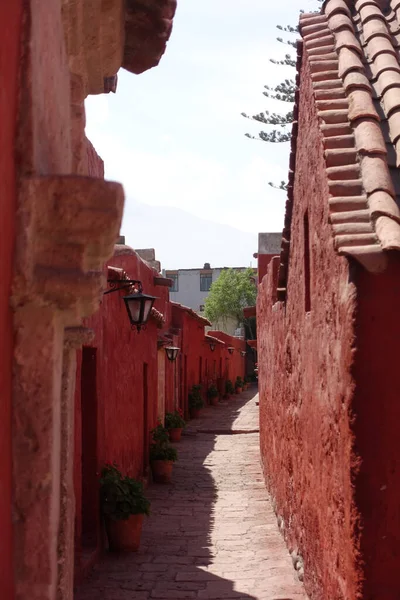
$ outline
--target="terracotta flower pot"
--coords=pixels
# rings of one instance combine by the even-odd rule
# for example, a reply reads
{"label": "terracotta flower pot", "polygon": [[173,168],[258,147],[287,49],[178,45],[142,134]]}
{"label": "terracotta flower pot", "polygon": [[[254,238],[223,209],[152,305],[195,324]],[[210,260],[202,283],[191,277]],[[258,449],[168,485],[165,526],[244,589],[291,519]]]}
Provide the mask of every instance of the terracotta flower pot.
{"label": "terracotta flower pot", "polygon": [[181,440],[182,430],[184,428],[172,428],[168,430],[169,432],[169,437],[171,442],[176,443],[180,441]]}
{"label": "terracotta flower pot", "polygon": [[128,520],[120,520],[106,519],[105,523],[108,539],[110,551],[117,552],[134,552],[138,551],[140,544],[143,521],[144,514],[135,514],[130,516]]}
{"label": "terracotta flower pot", "polygon": [[173,465],[173,461],[165,460],[151,460],[151,466],[153,477],[154,482],[159,483],[171,483]]}
{"label": "terracotta flower pot", "polygon": [[217,406],[218,404],[219,399],[217,395],[216,397],[214,397],[210,398],[210,404],[213,406]]}
{"label": "terracotta flower pot", "polygon": [[201,414],[201,409],[190,409],[190,416],[192,419],[199,418]]}
{"label": "terracotta flower pot", "polygon": [[237,394],[243,393],[242,392],[242,388],[240,387],[238,387],[235,389],[236,393]]}

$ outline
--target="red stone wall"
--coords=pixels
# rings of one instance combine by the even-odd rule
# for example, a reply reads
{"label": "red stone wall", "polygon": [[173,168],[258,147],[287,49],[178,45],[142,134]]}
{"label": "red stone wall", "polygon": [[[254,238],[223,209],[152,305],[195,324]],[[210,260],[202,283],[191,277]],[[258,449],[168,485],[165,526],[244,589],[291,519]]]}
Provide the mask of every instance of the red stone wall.
{"label": "red stone wall", "polygon": [[0,120],[1,124],[0,141],[0,179],[1,183],[0,206],[2,229],[0,240],[0,268],[2,275],[2,291],[0,295],[0,387],[1,393],[0,412],[0,587],[3,600],[13,600],[12,530],[11,519],[11,374],[12,352],[12,318],[9,301],[12,271],[15,223],[16,196],[14,158],[14,140],[16,123],[17,107],[21,19],[21,1],[15,0],[15,2],[2,2],[0,8],[0,71],[2,75],[2,92],[0,96]]}
{"label": "red stone wall", "polygon": [[88,175],[96,177],[104,178],[104,162],[101,158],[97,153],[95,149],[90,140],[86,139],[87,155]]}
{"label": "red stone wall", "polygon": [[359,474],[355,479],[356,499],[362,528],[361,551],[365,567],[363,593],[364,599],[395,600],[400,597],[400,583],[398,575],[400,522],[399,517],[400,495],[400,450],[399,441],[400,405],[399,401],[400,377],[398,344],[400,337],[400,323],[397,317],[400,304],[400,260],[397,252],[390,257],[389,267],[384,273],[374,276],[361,269],[357,271],[355,280],[360,300],[356,320],[357,351],[355,355],[354,374],[357,382],[353,408],[355,418],[354,422],[355,450],[361,458]]}
{"label": "red stone wall", "polygon": [[259,254],[257,255],[258,267],[258,282],[261,283],[263,278],[266,274],[268,269],[269,264],[276,255],[272,254]]}
{"label": "red stone wall", "polygon": [[[286,304],[274,302],[276,291],[272,263],[259,288],[257,312],[261,450],[265,476],[280,515],[289,547],[298,550],[304,559],[306,588],[312,598],[335,600],[355,598],[357,586],[355,546],[352,537],[351,436],[349,414],[353,391],[352,366],[353,325],[355,302],[355,288],[351,281],[348,260],[338,256],[333,247],[331,228],[328,219],[328,191],[321,138],[311,87],[311,77],[305,60],[302,69],[294,201]],[[306,277],[304,217],[307,210],[310,236],[310,279]],[[310,293],[310,307],[306,303],[307,285]]]}

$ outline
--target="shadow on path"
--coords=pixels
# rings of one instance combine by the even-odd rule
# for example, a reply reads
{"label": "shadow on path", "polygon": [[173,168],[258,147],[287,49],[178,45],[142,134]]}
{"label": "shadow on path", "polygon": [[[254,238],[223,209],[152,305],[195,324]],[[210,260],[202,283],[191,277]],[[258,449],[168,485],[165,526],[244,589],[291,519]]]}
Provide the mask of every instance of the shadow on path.
{"label": "shadow on path", "polygon": [[[304,590],[295,577],[290,558],[279,532],[262,477],[259,459],[257,392],[255,388],[216,407],[207,407],[201,419],[191,421],[181,443],[177,444],[180,460],[174,465],[173,484],[164,486],[153,484],[148,488],[148,495],[152,502],[151,515],[144,527],[140,551],[136,554],[115,555],[107,554],[91,575],[77,590],[74,600],[121,600],[178,599],[306,600]],[[231,435],[235,431],[245,432]]]}

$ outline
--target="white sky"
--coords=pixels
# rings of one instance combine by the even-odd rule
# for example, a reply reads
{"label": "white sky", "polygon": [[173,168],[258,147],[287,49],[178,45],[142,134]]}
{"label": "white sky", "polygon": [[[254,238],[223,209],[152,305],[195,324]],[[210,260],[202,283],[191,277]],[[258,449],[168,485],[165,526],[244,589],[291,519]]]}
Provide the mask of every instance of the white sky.
{"label": "white sky", "polygon": [[[223,265],[249,264],[257,247],[257,231],[281,231],[283,222],[285,194],[268,186],[268,182],[286,180],[288,167],[288,144],[280,145],[248,140],[244,133],[257,134],[263,126],[242,118],[241,111],[252,114],[268,109],[287,113],[289,106],[283,103],[273,103],[262,95],[264,84],[273,85],[294,74],[290,68],[273,66],[269,61],[270,57],[281,58],[290,48],[276,41],[276,24],[297,24],[300,7],[307,12],[316,9],[314,0],[281,0],[273,3],[269,0],[179,0],[172,35],[159,66],[139,76],[120,70],[117,93],[87,98],[87,135],[105,162],[106,178],[122,182],[127,195],[122,232],[132,247],[155,247],[158,258],[166,268],[195,267],[202,262]],[[244,233],[238,247],[232,227]],[[207,234],[219,237],[220,242],[207,245]],[[187,237],[179,242],[182,229]],[[207,222],[222,224],[211,228]],[[193,216],[203,219],[199,223]]]}

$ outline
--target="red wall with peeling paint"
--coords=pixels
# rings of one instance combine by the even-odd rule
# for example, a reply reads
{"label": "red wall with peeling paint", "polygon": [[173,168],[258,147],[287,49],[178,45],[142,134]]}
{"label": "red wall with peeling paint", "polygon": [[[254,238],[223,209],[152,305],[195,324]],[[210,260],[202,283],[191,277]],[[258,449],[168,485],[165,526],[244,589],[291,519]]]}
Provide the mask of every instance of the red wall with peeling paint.
{"label": "red wall with peeling paint", "polygon": [[[299,549],[305,564],[305,584],[310,597],[333,600],[356,597],[357,581],[356,550],[352,535],[352,507],[351,456],[352,437],[349,414],[353,393],[352,365],[353,359],[355,288],[349,277],[349,262],[335,252],[328,217],[328,202],[320,200],[329,197],[322,146],[307,60],[302,69],[294,200],[286,306],[282,303],[274,303],[277,283],[275,261],[271,265],[259,288],[257,308],[261,454],[266,481],[285,525],[285,533],[289,547]],[[308,210],[310,249],[310,278],[305,263],[305,244],[304,217]],[[307,287],[310,293],[310,307],[306,306]]]}
{"label": "red wall with peeling paint", "polygon": [[1,392],[0,411],[0,588],[3,600],[11,600],[14,593],[13,582],[11,502],[11,422],[12,330],[12,315],[9,304],[12,272],[15,225],[16,196],[14,158],[14,143],[17,109],[18,79],[19,69],[21,16],[22,12],[20,0],[12,2],[2,2],[0,8],[0,71],[2,75],[2,92],[0,96],[0,179],[1,183],[0,206],[2,229],[0,240],[0,255],[2,279],[2,292],[0,296],[0,388]]}

